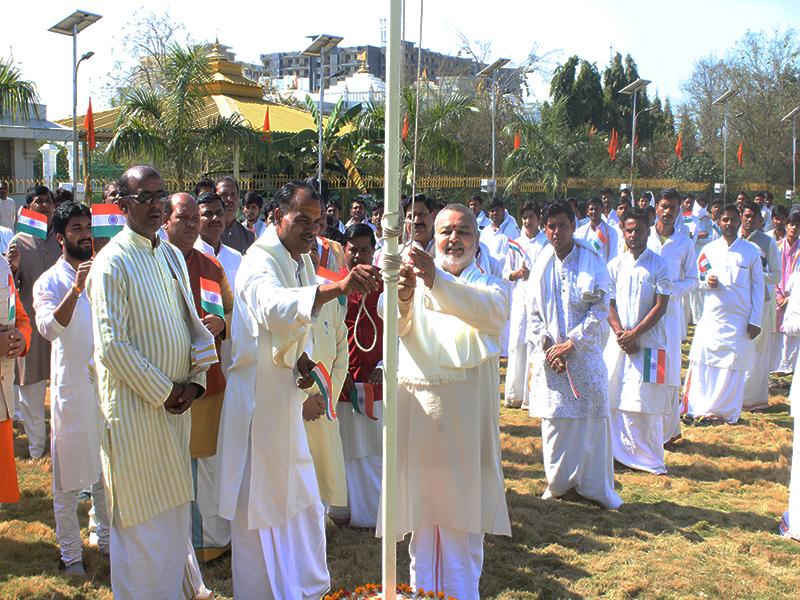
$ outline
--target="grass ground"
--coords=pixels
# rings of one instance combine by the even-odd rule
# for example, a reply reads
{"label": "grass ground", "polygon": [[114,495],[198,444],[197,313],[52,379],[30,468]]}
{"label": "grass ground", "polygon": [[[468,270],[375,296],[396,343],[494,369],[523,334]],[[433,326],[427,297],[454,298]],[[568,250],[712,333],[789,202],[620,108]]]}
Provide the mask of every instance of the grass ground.
{"label": "grass ground", "polygon": [[[511,538],[487,536],[481,597],[508,600],[534,598],[798,598],[800,587],[800,545],[777,536],[778,519],[787,506],[792,434],[792,425],[785,396],[773,394],[769,410],[761,414],[744,414],[739,425],[684,429],[683,438],[667,456],[668,478],[632,472],[616,473],[617,488],[625,503],[618,511],[605,511],[589,504],[540,500],[545,487],[539,424],[520,410],[503,409],[501,416],[503,461],[513,534]],[[94,548],[84,548],[91,580],[80,583],[59,576],[52,507],[49,458],[34,460],[23,458],[17,460],[23,498],[19,504],[0,507],[0,598],[110,599],[109,570]],[[334,588],[380,581],[380,545],[371,532],[330,526],[328,530],[328,560]],[[204,568],[206,584],[221,597],[231,597],[230,558],[225,557]],[[407,579],[408,563],[406,543],[398,547],[399,575]],[[17,455],[27,456],[24,436],[18,431]],[[83,505],[81,517],[85,528],[88,505]]]}

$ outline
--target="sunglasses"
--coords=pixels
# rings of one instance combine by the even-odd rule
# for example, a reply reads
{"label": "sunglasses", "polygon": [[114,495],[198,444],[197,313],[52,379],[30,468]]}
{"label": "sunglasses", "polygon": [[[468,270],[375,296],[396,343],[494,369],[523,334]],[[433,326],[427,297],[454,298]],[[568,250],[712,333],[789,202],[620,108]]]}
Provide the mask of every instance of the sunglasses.
{"label": "sunglasses", "polygon": [[130,198],[139,204],[144,205],[156,202],[165,203],[169,193],[163,190],[155,193],[147,192],[142,192],[136,195],[127,195],[123,198]]}

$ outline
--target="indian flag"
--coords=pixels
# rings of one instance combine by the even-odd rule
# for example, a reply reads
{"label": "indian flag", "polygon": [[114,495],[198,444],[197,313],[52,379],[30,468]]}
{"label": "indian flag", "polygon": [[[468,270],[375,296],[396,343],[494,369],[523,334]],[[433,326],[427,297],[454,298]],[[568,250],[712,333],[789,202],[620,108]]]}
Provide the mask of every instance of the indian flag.
{"label": "indian flag", "polygon": [[200,277],[200,289],[201,307],[206,312],[224,318],[224,311],[220,286],[216,281]]}
{"label": "indian flag", "polygon": [[116,204],[96,204],[91,206],[92,220],[92,231],[93,237],[104,238],[111,238],[121,231],[126,222],[125,218],[120,209]]}
{"label": "indian flag", "polygon": [[664,384],[666,381],[666,349],[643,348],[643,365],[642,382],[647,383]]}
{"label": "indian flag", "polygon": [[9,291],[8,306],[8,324],[14,327],[16,319],[16,292],[13,275],[9,273],[8,278],[8,287]]}
{"label": "indian flag", "polygon": [[691,211],[686,211],[682,213],[683,218],[683,222],[686,226],[687,225],[691,224],[692,220],[692,216],[693,216]]}
{"label": "indian flag", "polygon": [[330,375],[322,362],[318,362],[310,374],[320,391],[326,403],[326,416],[330,422],[337,418],[333,404],[332,391],[332,384]]}
{"label": "indian flag", "polygon": [[369,383],[356,382],[351,392],[349,397],[354,410],[359,414],[367,416],[371,420],[377,421],[374,410],[374,404],[376,400],[379,400],[380,392],[375,388],[379,387]]}
{"label": "indian flag", "polygon": [[705,280],[706,274],[711,269],[711,265],[709,260],[703,252],[698,259],[698,265],[699,275],[701,280]]}
{"label": "indian flag", "polygon": [[604,245],[608,244],[608,239],[599,227],[595,232],[595,236],[591,242],[594,248],[598,251],[600,251]]}
{"label": "indian flag", "polygon": [[712,228],[717,235],[720,236],[721,236],[721,230],[717,223],[713,222],[712,223]]}
{"label": "indian flag", "polygon": [[509,240],[509,244],[510,250],[516,253],[523,261],[525,258],[525,252],[521,244],[515,240]]}
{"label": "indian flag", "polygon": [[22,208],[19,214],[16,228],[17,232],[27,233],[45,240],[47,236],[48,225],[46,216],[26,208]]}

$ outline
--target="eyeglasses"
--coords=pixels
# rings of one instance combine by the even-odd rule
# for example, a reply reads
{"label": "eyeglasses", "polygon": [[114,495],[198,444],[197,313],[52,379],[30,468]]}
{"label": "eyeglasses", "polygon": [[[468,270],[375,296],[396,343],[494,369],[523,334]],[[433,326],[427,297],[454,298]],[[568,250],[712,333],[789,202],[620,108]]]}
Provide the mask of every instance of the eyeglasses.
{"label": "eyeglasses", "polygon": [[141,192],[137,195],[132,195],[130,194],[123,197],[125,198],[130,198],[139,204],[143,205],[155,202],[165,203],[168,196],[167,192],[162,190],[158,192],[153,193],[145,191],[146,192]]}

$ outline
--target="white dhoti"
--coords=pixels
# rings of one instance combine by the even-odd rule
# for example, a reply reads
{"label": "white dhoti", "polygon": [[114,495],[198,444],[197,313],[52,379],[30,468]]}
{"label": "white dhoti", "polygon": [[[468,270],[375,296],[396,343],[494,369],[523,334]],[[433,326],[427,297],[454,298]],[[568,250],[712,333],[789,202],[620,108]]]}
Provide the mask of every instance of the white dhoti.
{"label": "white dhoti", "polygon": [[218,515],[218,505],[213,499],[213,490],[216,462],[216,456],[191,460],[193,481],[195,490],[195,501],[191,502],[192,543],[199,562],[207,562],[216,558],[225,552],[230,545],[231,538],[229,521]]}
{"label": "white dhoti", "polygon": [[527,344],[523,343],[509,348],[507,367],[505,379],[505,388],[504,399],[506,407],[520,408],[524,402],[528,376],[528,361]]}
{"label": "white dhoti", "polygon": [[572,489],[585,498],[596,502],[607,508],[618,508],[623,502],[614,490],[614,478],[610,418],[542,418],[541,424],[544,466],[548,485],[543,495],[544,499],[562,496]]}
{"label": "white dhoti", "polygon": [[157,598],[166,600],[210,597],[210,592],[204,587],[190,541],[190,504],[186,503],[161,513],[141,523],[125,528],[119,526],[119,516],[115,515],[110,537],[111,577],[112,588],[115,600],[137,600],[143,598]]}
{"label": "white dhoti", "polygon": [[250,456],[249,451],[238,498],[236,512],[231,522],[232,554],[231,564],[233,592],[236,600],[318,600],[330,589],[330,581],[326,561],[325,513],[321,502],[310,506],[279,527],[249,529],[247,501],[250,489]]}
{"label": "white dhoti", "polygon": [[661,475],[667,472],[664,457],[664,448],[663,415],[645,413],[614,409],[612,407],[611,412],[612,444],[613,454],[615,460],[633,469]]}
{"label": "white dhoti", "polygon": [[413,531],[409,545],[410,565],[410,584],[413,589],[421,588],[436,595],[443,593],[445,597],[453,597],[459,600],[479,600],[480,596],[478,588],[483,564],[483,534],[477,534],[436,526],[425,526]]}
{"label": "white dhoti", "polygon": [[694,288],[689,294],[689,302],[692,322],[697,324],[702,314],[703,304],[703,292],[698,288]]}
{"label": "white dhoti", "polygon": [[24,428],[28,441],[29,453],[32,458],[42,457],[48,444],[45,419],[45,398],[47,387],[47,381],[43,380],[32,384],[17,386],[19,395],[19,411],[22,418]]}
{"label": "white dhoti", "polygon": [[[350,520],[350,525],[354,527],[375,528],[380,504],[382,469],[382,401],[374,404],[376,421],[355,413],[351,405],[339,402],[337,414],[339,421],[339,432],[341,436],[344,459]],[[332,516],[337,514],[347,515],[347,508],[342,511],[331,511]]]}
{"label": "white dhoti", "polygon": [[774,373],[785,374],[789,374],[793,373],[797,362],[798,350],[800,347],[800,337],[788,335],[782,332],[774,332],[771,338],[771,356],[770,371]]}
{"label": "white dhoti", "polygon": [[[77,512],[79,501],[78,495],[82,490],[77,489],[66,491],[58,490],[53,484],[53,502],[56,530],[56,539],[60,549],[61,560],[65,566],[82,561],[82,547],[80,527]],[[98,481],[91,486],[91,495],[96,524],[97,545],[102,553],[109,553],[109,525],[104,487],[101,476]]]}
{"label": "white dhoti", "polygon": [[679,400],[679,386],[668,386],[670,390],[670,398],[668,411],[662,418],[663,443],[666,444],[675,441],[681,437],[681,423],[680,419],[681,407]]}
{"label": "white dhoti", "polygon": [[789,492],[789,503],[788,510],[784,513],[779,526],[780,533],[784,536],[800,541],[800,427],[796,419],[794,419],[794,431]]}
{"label": "white dhoti", "polygon": [[771,344],[775,322],[775,314],[774,301],[765,301],[762,316],[762,324],[760,333],[755,339],[755,361],[751,369],[746,371],[742,405],[743,410],[750,410],[767,408],[769,404],[769,380],[771,356]]}
{"label": "white dhoti", "polygon": [[691,362],[689,368],[684,395],[686,412],[692,417],[713,417],[734,425],[741,415],[745,376],[745,372],[741,371],[716,367],[699,363]]}

